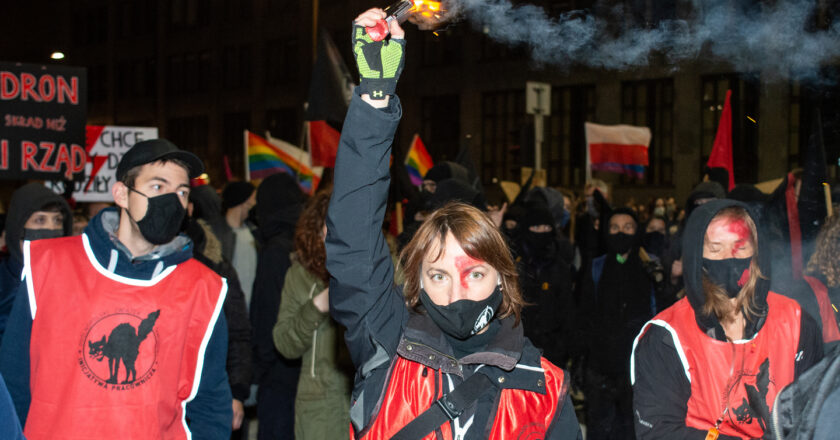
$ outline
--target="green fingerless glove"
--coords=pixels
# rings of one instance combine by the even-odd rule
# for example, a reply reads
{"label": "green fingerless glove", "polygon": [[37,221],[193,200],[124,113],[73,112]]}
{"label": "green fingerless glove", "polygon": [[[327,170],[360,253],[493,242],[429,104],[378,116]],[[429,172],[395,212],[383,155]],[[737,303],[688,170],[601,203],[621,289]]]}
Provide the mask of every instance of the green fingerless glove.
{"label": "green fingerless glove", "polygon": [[372,99],[380,100],[395,93],[396,84],[404,66],[405,40],[393,38],[377,42],[373,41],[367,34],[365,27],[354,24],[353,29],[353,37],[354,53],[360,77],[359,88],[362,94],[369,94]]}

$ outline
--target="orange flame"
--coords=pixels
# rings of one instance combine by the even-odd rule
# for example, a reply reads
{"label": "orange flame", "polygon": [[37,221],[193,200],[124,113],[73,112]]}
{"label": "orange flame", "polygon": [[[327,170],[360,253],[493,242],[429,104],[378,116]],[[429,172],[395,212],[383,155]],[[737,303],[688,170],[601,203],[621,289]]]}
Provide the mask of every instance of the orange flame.
{"label": "orange flame", "polygon": [[428,0],[412,0],[415,6],[412,8],[412,12],[417,13],[425,17],[431,17],[440,18],[439,12],[441,12],[441,2],[434,1]]}

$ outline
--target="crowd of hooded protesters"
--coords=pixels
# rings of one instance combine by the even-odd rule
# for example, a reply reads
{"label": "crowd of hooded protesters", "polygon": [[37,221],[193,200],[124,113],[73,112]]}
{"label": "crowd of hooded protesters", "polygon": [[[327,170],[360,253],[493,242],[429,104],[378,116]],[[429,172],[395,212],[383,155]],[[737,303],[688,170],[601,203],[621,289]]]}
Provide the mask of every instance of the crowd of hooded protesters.
{"label": "crowd of hooded protesters", "polygon": [[[424,175],[423,186],[405,205],[400,235],[390,235],[388,157],[401,112],[393,78],[366,78],[385,63],[403,64],[402,28],[391,22],[389,43],[375,43],[360,30],[382,18],[381,9],[359,15],[354,38],[362,79],[345,120],[332,186],[305,196],[294,177],[280,172],[258,183],[232,182],[221,188],[189,181],[204,170],[199,158],[162,139],[140,142],[119,162],[113,204],[71,204],[38,182],[18,187],[6,205],[0,276],[0,438],[35,438],[249,438],[269,439],[412,438],[579,438],[596,439],[687,439],[784,438],[785,432],[805,432],[800,438],[833,439],[832,422],[840,413],[840,393],[836,384],[820,387],[819,400],[800,416],[811,383],[823,383],[835,365],[840,293],[840,215],[818,218],[819,236],[804,234],[794,208],[810,189],[792,172],[771,195],[744,184],[727,191],[728,176],[711,169],[684,202],[665,197],[615,204],[608,184],[595,178],[579,190],[524,185],[518,194],[507,195],[498,184],[475,187],[463,165],[441,161]],[[794,398],[782,391],[801,386]]]}

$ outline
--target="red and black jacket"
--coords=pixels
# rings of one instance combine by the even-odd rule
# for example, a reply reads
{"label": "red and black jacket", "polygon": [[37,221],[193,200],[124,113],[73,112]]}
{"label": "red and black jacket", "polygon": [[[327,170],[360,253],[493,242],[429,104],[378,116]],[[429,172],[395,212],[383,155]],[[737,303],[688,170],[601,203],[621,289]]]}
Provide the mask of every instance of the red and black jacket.
{"label": "red and black jacket", "polygon": [[[354,95],[344,124],[335,168],[334,189],[327,217],[327,267],[332,277],[330,284],[330,307],[332,316],[347,329],[345,336],[356,370],[351,420],[356,438],[386,438],[430,405],[441,393],[453,388],[469,374],[487,374],[502,385],[497,392],[476,405],[472,422],[464,438],[487,438],[494,432],[521,432],[532,429],[543,438],[574,438],[580,432],[572,406],[565,395],[566,380],[561,370],[541,359],[537,350],[522,336],[521,329],[503,321],[496,339],[483,352],[457,359],[439,330],[426,315],[409,315],[400,289],[393,284],[394,271],[387,245],[381,231],[389,185],[389,161],[392,141],[401,115],[399,100],[393,96],[388,109],[375,109]],[[451,438],[448,434],[464,425],[465,420],[458,420],[460,426],[455,429],[452,422],[439,428],[438,438]],[[521,403],[503,408],[512,399]]]}

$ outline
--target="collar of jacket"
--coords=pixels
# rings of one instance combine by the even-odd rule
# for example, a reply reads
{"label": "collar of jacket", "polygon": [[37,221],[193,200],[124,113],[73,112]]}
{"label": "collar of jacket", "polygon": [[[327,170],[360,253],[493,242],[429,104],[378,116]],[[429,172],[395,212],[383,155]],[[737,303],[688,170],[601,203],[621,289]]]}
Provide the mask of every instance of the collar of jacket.
{"label": "collar of jacket", "polygon": [[91,249],[98,262],[105,268],[113,268],[113,272],[119,275],[136,279],[150,279],[170,266],[180,264],[192,258],[192,241],[184,234],[179,235],[169,243],[155,247],[152,252],[141,256],[133,257],[128,250],[116,237],[116,233],[119,222],[119,212],[114,207],[104,209],[89,222],[84,231],[88,237]]}
{"label": "collar of jacket", "polygon": [[545,374],[541,364],[541,357],[539,351],[529,343],[524,336],[522,325],[514,326],[515,318],[511,316],[501,320],[501,327],[497,335],[488,345],[484,351],[471,354],[458,360],[454,356],[451,348],[442,332],[427,314],[412,311],[397,349],[398,355],[444,373],[464,377],[463,366],[476,367],[472,370],[486,375],[501,388],[512,388],[545,393]]}

